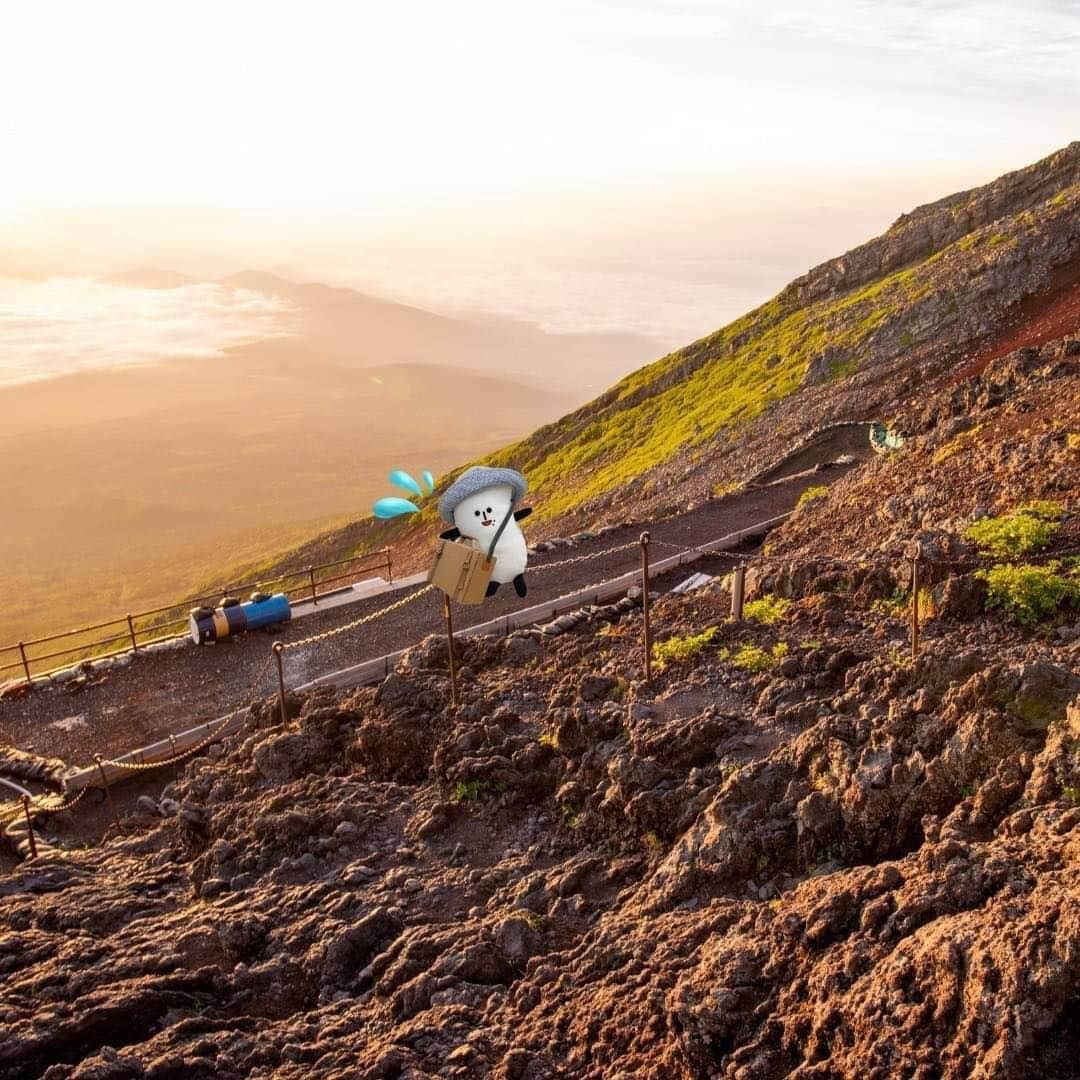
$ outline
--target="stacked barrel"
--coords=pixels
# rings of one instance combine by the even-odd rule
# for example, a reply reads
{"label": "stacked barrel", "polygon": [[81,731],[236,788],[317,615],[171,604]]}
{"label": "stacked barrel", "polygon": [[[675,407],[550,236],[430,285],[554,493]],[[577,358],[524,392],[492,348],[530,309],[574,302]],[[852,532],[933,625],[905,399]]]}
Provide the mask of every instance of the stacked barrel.
{"label": "stacked barrel", "polygon": [[247,602],[225,597],[218,608],[199,607],[190,610],[189,625],[192,640],[197,644],[211,643],[243,632],[290,621],[291,609],[286,593],[278,593],[271,595],[255,592]]}

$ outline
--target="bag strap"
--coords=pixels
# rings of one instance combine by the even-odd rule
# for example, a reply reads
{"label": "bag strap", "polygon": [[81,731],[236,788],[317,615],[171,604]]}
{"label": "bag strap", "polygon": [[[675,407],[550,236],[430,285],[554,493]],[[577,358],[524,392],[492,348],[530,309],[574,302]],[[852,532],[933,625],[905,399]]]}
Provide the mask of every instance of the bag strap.
{"label": "bag strap", "polygon": [[512,502],[507,514],[500,524],[489,547],[488,555],[488,559],[494,559],[493,551],[501,535],[509,521],[513,517],[514,511],[514,507]]}

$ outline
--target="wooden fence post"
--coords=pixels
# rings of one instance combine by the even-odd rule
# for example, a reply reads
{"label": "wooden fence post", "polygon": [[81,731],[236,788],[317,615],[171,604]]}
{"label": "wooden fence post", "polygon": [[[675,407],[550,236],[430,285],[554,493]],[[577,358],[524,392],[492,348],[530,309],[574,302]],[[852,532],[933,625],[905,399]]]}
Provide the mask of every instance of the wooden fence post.
{"label": "wooden fence post", "polygon": [[743,619],[743,612],[745,592],[745,580],[746,570],[744,565],[738,565],[733,572],[733,578],[731,602],[731,618],[737,621]]}
{"label": "wooden fence post", "polygon": [[920,645],[919,636],[920,632],[919,615],[919,599],[920,577],[919,572],[920,552],[917,546],[912,559],[911,627],[911,651],[913,661],[917,659]]}
{"label": "wooden fence post", "polygon": [[272,649],[275,657],[277,669],[279,693],[279,705],[282,725],[287,727],[288,719],[282,657],[284,646],[282,642],[278,641],[273,644]]}
{"label": "wooden fence post", "polygon": [[115,823],[118,827],[120,822],[117,810],[112,796],[110,787],[104,765],[100,755],[95,755],[94,759],[98,767],[102,781],[105,793]]}
{"label": "wooden fence post", "polygon": [[30,809],[30,799],[28,795],[23,795],[22,800],[28,833],[28,839],[31,859],[36,859],[38,853],[36,843]]}

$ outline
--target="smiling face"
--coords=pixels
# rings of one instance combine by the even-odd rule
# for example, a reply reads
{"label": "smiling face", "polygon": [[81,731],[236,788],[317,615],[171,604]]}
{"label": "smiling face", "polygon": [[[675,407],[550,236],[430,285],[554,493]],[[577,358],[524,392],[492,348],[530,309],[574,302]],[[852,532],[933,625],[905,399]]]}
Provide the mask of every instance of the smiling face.
{"label": "smiling face", "polygon": [[458,504],[454,511],[454,523],[462,535],[478,540],[482,545],[486,540],[489,544],[503,519],[510,509],[513,496],[513,489],[508,484],[490,487],[467,497]]}

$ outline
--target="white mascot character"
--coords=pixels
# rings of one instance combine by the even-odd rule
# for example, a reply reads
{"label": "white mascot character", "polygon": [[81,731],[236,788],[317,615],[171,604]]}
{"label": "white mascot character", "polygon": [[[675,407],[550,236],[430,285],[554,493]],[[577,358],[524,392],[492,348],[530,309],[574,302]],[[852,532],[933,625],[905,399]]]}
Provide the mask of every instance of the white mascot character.
{"label": "white mascot character", "polygon": [[522,474],[512,469],[475,466],[469,468],[456,480],[439,500],[438,509],[443,519],[454,527],[440,534],[441,538],[452,540],[463,539],[496,560],[486,596],[494,595],[501,584],[512,582],[519,597],[525,597],[527,590],[524,574],[527,560],[527,549],[524,537],[517,523],[531,513],[531,507],[514,511],[514,506],[526,494],[527,484]]}

